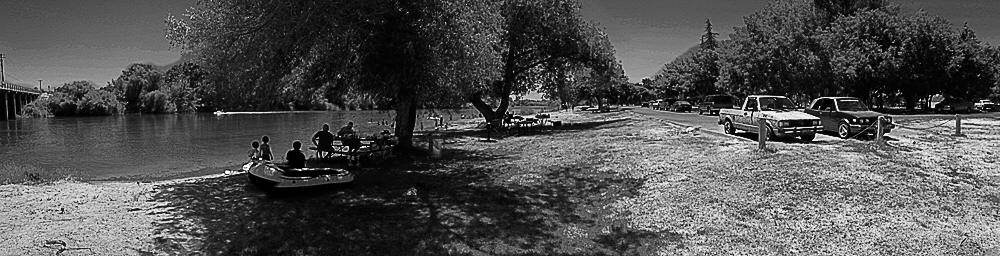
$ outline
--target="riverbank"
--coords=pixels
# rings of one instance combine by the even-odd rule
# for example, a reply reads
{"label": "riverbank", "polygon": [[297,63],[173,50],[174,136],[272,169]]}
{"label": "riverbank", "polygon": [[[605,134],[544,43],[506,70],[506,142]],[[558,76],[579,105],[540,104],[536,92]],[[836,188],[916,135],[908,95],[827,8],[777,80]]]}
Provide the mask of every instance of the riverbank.
{"label": "riverbank", "polygon": [[446,132],[441,160],[422,160],[392,168],[360,170],[355,186],[341,190],[319,190],[293,194],[269,194],[246,185],[245,177],[222,175],[153,183],[100,183],[60,182],[43,185],[0,185],[0,216],[7,216],[0,231],[0,254],[50,254],[56,250],[44,247],[46,241],[63,240],[70,247],[90,248],[97,254],[213,254],[472,255],[555,254],[608,255],[705,254],[803,255],[1000,254],[1000,227],[994,214],[1000,212],[998,167],[987,148],[995,148],[1000,135],[989,120],[968,120],[967,137],[952,137],[934,130],[920,136],[900,137],[883,148],[873,148],[870,142],[854,140],[818,143],[769,143],[770,151],[757,152],[751,139],[696,132],[628,112],[601,114],[553,112],[566,126],[522,130],[495,142],[483,142],[481,132],[471,129]]}

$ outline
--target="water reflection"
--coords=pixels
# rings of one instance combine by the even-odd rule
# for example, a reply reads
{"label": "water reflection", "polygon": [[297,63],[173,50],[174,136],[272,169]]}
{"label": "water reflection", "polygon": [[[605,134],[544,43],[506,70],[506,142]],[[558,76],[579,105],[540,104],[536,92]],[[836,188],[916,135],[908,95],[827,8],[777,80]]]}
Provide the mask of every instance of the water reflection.
{"label": "water reflection", "polygon": [[[313,133],[320,129],[323,123],[329,123],[333,129],[338,129],[348,121],[354,121],[359,132],[369,134],[390,128],[393,113],[389,111],[352,111],[348,112],[310,112],[277,114],[216,116],[211,114],[155,115],[134,115],[99,117],[31,119],[0,122],[0,158],[20,164],[37,166],[49,170],[65,168],[81,173],[87,178],[103,179],[116,177],[141,176],[163,177],[210,168],[235,166],[243,162],[250,142],[266,135],[270,136],[275,154],[281,155],[290,148],[293,140],[301,140],[306,144]],[[461,115],[476,115],[474,110],[451,112],[456,120]],[[433,127],[433,121],[420,118],[426,128]],[[445,118],[450,119],[446,112]]]}

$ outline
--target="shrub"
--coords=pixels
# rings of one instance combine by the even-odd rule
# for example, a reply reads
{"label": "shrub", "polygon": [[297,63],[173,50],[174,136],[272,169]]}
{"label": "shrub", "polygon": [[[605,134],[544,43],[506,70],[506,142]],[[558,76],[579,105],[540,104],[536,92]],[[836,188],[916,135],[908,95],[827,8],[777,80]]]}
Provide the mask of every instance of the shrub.
{"label": "shrub", "polygon": [[82,82],[78,81],[64,85],[56,89],[56,92],[50,97],[36,101],[35,105],[39,109],[43,108],[47,110],[48,114],[55,116],[84,116],[109,115],[120,113],[122,109],[121,103],[117,99],[114,94],[108,91],[99,89],[89,82]]}
{"label": "shrub", "polygon": [[48,117],[51,115],[48,109],[47,103],[47,99],[38,99],[29,103],[22,108],[21,118],[43,118]]}
{"label": "shrub", "polygon": [[157,90],[156,91],[152,91],[143,95],[141,103],[141,111],[144,113],[152,113],[157,114],[168,113],[172,113],[176,111],[174,104],[170,101],[170,97],[165,93],[161,91]]}

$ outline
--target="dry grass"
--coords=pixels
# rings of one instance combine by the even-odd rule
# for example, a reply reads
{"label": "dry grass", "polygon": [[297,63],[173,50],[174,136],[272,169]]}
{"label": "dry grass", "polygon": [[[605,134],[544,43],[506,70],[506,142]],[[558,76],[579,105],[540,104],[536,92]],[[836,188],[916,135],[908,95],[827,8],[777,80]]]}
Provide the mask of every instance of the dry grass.
{"label": "dry grass", "polygon": [[[821,144],[770,143],[770,152],[758,152],[752,149],[756,143],[744,140],[707,138],[693,139],[683,143],[656,143],[620,155],[630,159],[622,162],[642,162],[638,175],[648,175],[641,196],[624,199],[615,204],[618,217],[627,219],[636,228],[676,237],[674,243],[661,249],[660,254],[717,255],[722,254],[777,255],[994,255],[1000,253],[1000,225],[996,222],[999,210],[997,192],[998,164],[977,156],[990,154],[983,144],[997,143],[996,138],[982,138],[982,134],[996,134],[996,127],[980,126],[988,129],[981,131],[968,130],[969,138],[952,138],[939,134],[920,134],[915,146],[910,137],[902,137],[887,147],[877,148],[868,142],[850,141]],[[959,159],[948,157],[958,154],[972,156]]]}

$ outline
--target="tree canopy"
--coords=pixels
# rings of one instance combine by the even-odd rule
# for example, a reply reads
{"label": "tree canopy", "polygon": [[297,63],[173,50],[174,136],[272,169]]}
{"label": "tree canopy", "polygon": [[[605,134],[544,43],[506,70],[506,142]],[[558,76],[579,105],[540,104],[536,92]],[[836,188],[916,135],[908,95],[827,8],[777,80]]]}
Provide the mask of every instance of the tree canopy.
{"label": "tree canopy", "polygon": [[181,17],[167,17],[168,37],[174,46],[198,57],[196,63],[206,71],[206,81],[199,90],[208,103],[229,109],[271,109],[286,106],[309,106],[333,103],[339,98],[346,102],[394,107],[397,113],[397,133],[407,145],[412,133],[416,108],[423,106],[436,107],[454,107],[473,99],[477,106],[485,106],[487,100],[501,102],[501,113],[506,111],[510,95],[536,88],[547,72],[545,65],[555,61],[585,61],[597,59],[598,53],[614,56],[603,33],[582,19],[577,1],[510,0],[506,1],[469,0],[420,0],[260,1],[202,0]]}
{"label": "tree canopy", "polygon": [[[898,7],[879,0],[775,0],[764,8],[746,17],[742,26],[737,27],[728,40],[721,41],[714,60],[719,69],[715,89],[734,94],[784,94],[796,99],[807,99],[822,96],[854,96],[879,105],[903,103],[912,109],[929,97],[936,94],[969,99],[987,97],[998,83],[996,49],[979,41],[972,29],[967,26],[957,29],[945,19],[922,11],[911,14],[903,14]],[[710,78],[713,58],[699,58],[695,56],[681,58],[666,66],[652,82],[661,92],[661,98],[688,92],[701,95],[710,92],[699,88],[692,74],[707,73]]]}

